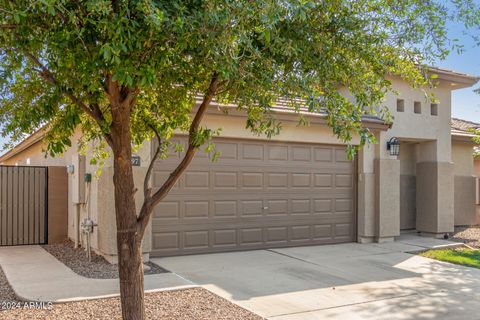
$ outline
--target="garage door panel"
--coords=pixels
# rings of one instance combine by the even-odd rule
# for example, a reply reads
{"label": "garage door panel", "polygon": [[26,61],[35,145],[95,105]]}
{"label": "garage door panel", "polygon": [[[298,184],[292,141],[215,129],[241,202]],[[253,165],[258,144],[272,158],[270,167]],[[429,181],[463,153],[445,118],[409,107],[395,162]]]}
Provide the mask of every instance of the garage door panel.
{"label": "garage door panel", "polygon": [[325,173],[315,173],[314,176],[314,187],[329,188],[331,188],[333,184],[332,182],[333,180],[333,174]]}
{"label": "garage door panel", "polygon": [[210,210],[210,201],[184,201],[183,204],[183,217],[184,219],[197,218],[208,218]]}
{"label": "garage door panel", "polygon": [[157,251],[174,250],[179,250],[180,248],[180,232],[157,232],[153,234],[152,241],[153,246]]}
{"label": "garage door panel", "polygon": [[345,224],[352,223],[352,219],[350,215],[344,214],[335,215],[334,213],[327,216],[299,216],[293,221],[288,217],[276,217],[273,219],[267,216],[259,217],[229,219],[213,218],[208,220],[194,219],[181,223],[170,221],[158,221],[152,224],[152,228],[154,232],[160,232],[200,230],[210,229],[214,230],[219,229],[227,229],[250,228],[261,227],[265,228],[270,227],[285,227],[297,225],[333,224]]}
{"label": "garage door panel", "polygon": [[317,162],[324,162],[322,163],[329,162],[333,162],[333,149],[330,147],[314,147],[314,161]]}
{"label": "garage door panel", "polygon": [[334,225],[334,239],[341,241],[348,241],[352,232],[353,226],[353,224],[348,223],[340,224],[340,223]]}
{"label": "garage door panel", "polygon": [[333,208],[332,199],[314,199],[314,212],[317,213],[331,213]]}
{"label": "garage door panel", "polygon": [[288,161],[288,146],[282,145],[268,145],[266,146],[267,150],[267,160],[276,161]]}
{"label": "garage door panel", "polygon": [[219,153],[219,156],[217,161],[221,161],[224,159],[231,159],[238,160],[238,144],[234,142],[232,143],[224,142],[220,142],[215,144],[216,149]]}
{"label": "garage door panel", "polygon": [[266,242],[269,243],[287,243],[288,239],[288,227],[269,227],[267,228],[266,229]]}
{"label": "garage door panel", "polygon": [[234,200],[228,200],[224,201],[220,200],[213,200],[214,206],[212,214],[213,217],[236,217],[238,214],[238,201]]}
{"label": "garage door panel", "polygon": [[196,189],[200,188],[202,189],[206,189],[210,187],[210,179],[209,177],[210,175],[208,171],[189,171],[184,174],[184,189]]}
{"label": "garage door panel", "polygon": [[161,202],[154,208],[153,219],[176,219],[180,218],[180,201],[168,201],[166,200]]}
{"label": "garage door panel", "polygon": [[346,149],[342,147],[343,148],[336,147],[335,150],[335,161],[338,162],[343,162],[350,163],[351,161],[347,159],[346,154]]}
{"label": "garage door panel", "polygon": [[353,208],[353,203],[352,199],[335,199],[335,212],[351,212]]}
{"label": "garage door panel", "polygon": [[[326,195],[317,196],[314,198],[305,198],[305,194],[275,195],[266,194],[262,199],[258,194],[253,194],[245,199],[240,199],[228,194],[212,196],[207,198],[200,195],[191,196],[188,200],[180,200],[180,197],[169,197],[158,205],[154,210],[154,219],[165,220],[163,219],[202,218],[207,217],[212,218],[219,217],[223,218],[246,217],[268,215],[292,215],[307,214],[314,215],[318,213],[346,213],[351,214],[353,209],[353,202],[351,198],[346,198],[350,195],[339,195],[337,198]],[[291,199],[284,199],[289,196]]]}
{"label": "garage door panel", "polygon": [[256,228],[244,228],[240,229],[240,246],[249,245],[259,245],[263,243],[263,232],[262,228],[254,227]]}
{"label": "garage door panel", "polygon": [[292,215],[305,214],[311,214],[310,199],[294,199],[292,200],[291,201],[291,213]]}
{"label": "garage door panel", "polygon": [[332,224],[315,224],[312,229],[313,235],[313,239],[319,239],[317,240],[324,239],[328,239],[332,238],[334,225]]}
{"label": "garage door panel", "polygon": [[[256,188],[246,189],[239,188],[235,190],[226,190],[218,189],[210,190],[213,195],[209,195],[202,190],[189,190],[188,194],[191,198],[198,199],[196,198],[203,199],[209,198],[212,196],[216,198],[218,197],[222,199],[231,198],[237,199],[242,198],[260,197],[268,199],[277,197],[280,198],[285,198],[285,195],[295,197],[308,195],[317,198],[340,198],[351,197],[353,193],[352,189],[348,189],[336,188],[338,189],[317,188],[311,187],[313,188],[297,188],[295,189],[291,188],[287,189],[283,188]],[[185,196],[184,188],[176,191],[173,189],[165,200],[179,199]]]}
{"label": "garage door panel", "polygon": [[240,174],[241,178],[241,182],[240,187],[244,189],[263,189],[264,187],[264,176],[263,172],[241,172]]}
{"label": "garage door panel", "polygon": [[335,177],[335,187],[346,187],[351,188],[353,185],[353,178],[351,174],[336,174]]}
{"label": "garage door panel", "polygon": [[241,211],[241,216],[261,216],[264,212],[263,200],[241,200],[240,203],[241,208],[240,213]]}
{"label": "garage door panel", "polygon": [[242,160],[258,160],[263,161],[264,159],[264,145],[260,144],[245,143],[241,145],[242,153]]}
{"label": "garage door panel", "polygon": [[209,231],[207,230],[200,230],[198,231],[187,231],[183,233],[184,239],[184,248],[188,249],[192,249],[196,248],[201,249],[208,248],[209,246]]}
{"label": "garage door panel", "polygon": [[269,199],[271,200],[266,200],[267,214],[271,216],[274,215],[287,215],[289,211],[289,201],[285,199]]}
{"label": "garage door panel", "polygon": [[[217,162],[212,162],[206,154],[195,159],[170,193],[155,209],[152,221],[152,233],[153,255],[162,256],[283,246],[345,242],[352,241],[355,233],[354,182],[354,167],[352,162],[345,159],[345,147],[337,146],[225,139],[216,139],[215,144],[221,154]],[[179,157],[174,157],[155,163],[152,181],[155,187],[159,187],[179,162]]]}
{"label": "garage door panel", "polygon": [[238,184],[237,180],[237,173],[235,172],[222,171],[220,172],[213,172],[214,180],[214,188],[229,189],[237,189]]}
{"label": "garage door panel", "polygon": [[274,188],[275,189],[287,189],[288,187],[288,173],[276,172],[267,172],[266,175],[266,187],[270,189]]}
{"label": "garage door panel", "polygon": [[[325,173],[329,174],[336,173],[352,174],[354,172],[350,162],[344,163],[336,162],[319,164],[314,162],[306,163],[296,163],[289,161],[280,163],[276,162],[258,161],[236,160],[212,161],[208,159],[203,163],[192,163],[188,168],[189,171],[194,170],[207,170],[209,169],[213,171],[231,171],[233,166],[237,166],[241,165],[241,171],[250,172],[272,172],[295,173]],[[180,163],[180,159],[168,159],[166,160],[161,160],[163,165],[161,166],[156,165],[154,168],[155,172],[167,169],[172,168]],[[210,167],[213,163],[214,167]]]}
{"label": "garage door panel", "polygon": [[295,146],[297,147],[292,147],[290,152],[291,156],[290,159],[295,162],[295,161],[304,162],[310,162],[312,159],[312,147],[308,146],[309,147],[303,146]]}
{"label": "garage door panel", "polygon": [[235,229],[224,229],[220,230],[215,230],[211,233],[213,233],[213,246],[216,247],[235,247],[237,244],[237,230]]}
{"label": "garage door panel", "polygon": [[290,174],[290,186],[293,188],[310,188],[311,186],[311,174],[307,173],[294,173]]}
{"label": "garage door panel", "polygon": [[289,228],[290,234],[290,240],[293,241],[306,241],[311,240],[312,237],[311,232],[311,226],[309,225],[301,225],[297,226],[292,226]]}

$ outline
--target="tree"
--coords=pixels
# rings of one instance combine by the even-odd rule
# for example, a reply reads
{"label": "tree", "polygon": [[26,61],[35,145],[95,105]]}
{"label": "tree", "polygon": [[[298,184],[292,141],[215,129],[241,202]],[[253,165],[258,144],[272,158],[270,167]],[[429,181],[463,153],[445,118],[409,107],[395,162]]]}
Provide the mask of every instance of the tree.
{"label": "tree", "polygon": [[[475,144],[478,145],[480,145],[480,129],[475,129],[477,130],[472,130],[472,132],[474,136],[472,139]],[[475,147],[474,148],[474,154],[473,152],[474,159],[480,159],[480,148],[477,146]]]}
{"label": "tree", "polygon": [[[470,27],[476,24],[476,8],[473,1],[455,1],[448,7],[434,1],[410,0],[309,1],[305,0],[167,0],[44,0],[0,1],[0,117],[4,125],[3,134],[10,134],[15,141],[48,122],[49,127],[47,152],[53,156],[62,152],[71,145],[70,138],[77,127],[81,128],[85,141],[101,141],[100,147],[111,151],[114,165],[114,187],[122,313],[124,319],[144,319],[141,243],[153,208],[165,197],[192,160],[196,150],[209,142],[216,131],[201,127],[202,118],[213,99],[223,103],[232,103],[247,114],[246,127],[258,134],[274,135],[282,128],[270,110],[277,99],[282,98],[296,111],[305,108],[311,112],[325,111],[327,123],[339,139],[348,143],[354,134],[361,136],[361,145],[375,140],[361,122],[362,116],[368,113],[379,114],[385,93],[393,89],[386,75],[399,76],[417,88],[429,84],[426,69],[421,66],[426,58],[444,58],[453,44],[448,38],[444,21],[459,19]],[[144,199],[139,215],[136,214],[135,193],[131,162],[132,148],[156,136],[160,143],[153,160],[167,156],[171,137],[176,129],[188,132],[188,146],[180,163],[161,188],[152,191],[148,183],[152,169],[151,163],[146,176]],[[350,93],[350,99],[341,94],[339,87]],[[201,104],[194,108],[196,96],[201,96]],[[355,147],[349,146],[349,156],[354,155]]]}

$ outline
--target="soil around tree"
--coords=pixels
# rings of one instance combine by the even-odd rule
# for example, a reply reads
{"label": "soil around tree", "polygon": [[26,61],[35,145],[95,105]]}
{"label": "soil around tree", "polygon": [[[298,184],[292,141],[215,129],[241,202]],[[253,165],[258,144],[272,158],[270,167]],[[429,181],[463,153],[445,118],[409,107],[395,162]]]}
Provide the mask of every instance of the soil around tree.
{"label": "soil around tree", "polygon": [[[118,279],[118,265],[109,263],[106,259],[92,251],[91,261],[89,262],[84,248],[74,248],[74,244],[70,241],[66,241],[60,244],[44,245],[41,247],[44,249],[77,274],[87,278],[98,279]],[[152,262],[146,262],[144,265],[144,274],[146,275],[170,272]]]}

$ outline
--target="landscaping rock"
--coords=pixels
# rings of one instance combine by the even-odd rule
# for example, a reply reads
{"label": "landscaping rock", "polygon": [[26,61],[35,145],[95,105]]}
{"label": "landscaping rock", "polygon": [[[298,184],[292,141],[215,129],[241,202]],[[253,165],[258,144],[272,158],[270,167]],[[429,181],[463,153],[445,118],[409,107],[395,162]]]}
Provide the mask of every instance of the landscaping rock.
{"label": "landscaping rock", "polygon": [[451,236],[451,240],[464,243],[474,248],[480,248],[480,226],[470,226],[466,227],[455,227],[455,231],[452,237]]}
{"label": "landscaping rock", "polygon": [[[60,244],[46,245],[41,246],[61,262],[78,274],[87,278],[102,279],[114,279],[118,278],[118,266],[110,263],[100,255],[98,255],[92,251],[91,262],[89,262],[86,256],[86,252],[84,248],[74,248],[72,241],[66,241]],[[155,274],[168,272],[168,271],[151,262],[146,262],[144,265],[144,274]]]}
{"label": "landscaping rock", "polygon": [[[215,320],[231,319],[234,320],[260,320],[262,318],[202,288],[195,288],[191,289],[150,293],[145,294],[146,318],[154,320],[158,319]],[[29,319],[30,320],[41,320],[45,319],[52,320],[104,320],[121,319],[121,311],[119,298],[110,298],[108,299],[102,299],[52,305],[50,309],[16,309],[0,312],[0,319],[17,320]]]}

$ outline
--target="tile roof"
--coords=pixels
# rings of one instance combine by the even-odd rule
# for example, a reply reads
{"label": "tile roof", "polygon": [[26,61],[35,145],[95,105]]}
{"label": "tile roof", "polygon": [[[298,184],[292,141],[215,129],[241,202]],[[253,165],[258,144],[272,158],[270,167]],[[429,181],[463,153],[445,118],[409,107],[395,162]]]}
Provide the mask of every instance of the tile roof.
{"label": "tile roof", "polygon": [[456,118],[452,118],[451,121],[451,126],[452,130],[462,131],[467,132],[469,132],[469,129],[480,129],[480,123],[478,123],[461,119]]}

